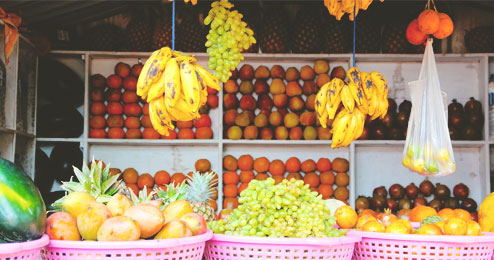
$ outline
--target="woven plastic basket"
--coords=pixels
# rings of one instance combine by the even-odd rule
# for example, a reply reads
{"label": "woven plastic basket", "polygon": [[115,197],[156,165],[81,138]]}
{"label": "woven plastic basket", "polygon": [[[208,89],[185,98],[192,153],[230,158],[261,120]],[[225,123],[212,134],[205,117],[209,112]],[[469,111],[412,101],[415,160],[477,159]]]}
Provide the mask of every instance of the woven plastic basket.
{"label": "woven plastic basket", "polygon": [[186,260],[201,260],[204,252],[205,242],[212,237],[212,233],[209,229],[208,232],[204,234],[196,236],[177,239],[148,240],[117,242],[78,241],[69,241],[53,240],[42,250],[41,257],[44,260],[74,260],[103,259],[107,260],[112,259],[125,260],[130,259],[151,260]]}
{"label": "woven plastic basket", "polygon": [[215,234],[206,244],[205,258],[208,260],[231,260],[254,259],[278,259],[282,260],[299,259],[328,259],[351,260],[354,248],[356,242],[360,241],[359,236],[350,236],[335,238],[278,238],[256,237],[221,235]]}
{"label": "woven plastic basket", "polygon": [[436,236],[399,234],[379,233],[356,231],[352,231],[347,234],[350,236],[354,235],[361,238],[361,241],[356,244],[354,252],[354,260],[384,259],[403,260],[480,260],[491,260],[494,248],[494,237],[488,236]]}
{"label": "woven plastic basket", "polygon": [[47,235],[43,235],[41,238],[33,241],[14,243],[8,243],[0,244],[0,260],[38,260],[39,258],[41,249],[49,243],[49,239]]}

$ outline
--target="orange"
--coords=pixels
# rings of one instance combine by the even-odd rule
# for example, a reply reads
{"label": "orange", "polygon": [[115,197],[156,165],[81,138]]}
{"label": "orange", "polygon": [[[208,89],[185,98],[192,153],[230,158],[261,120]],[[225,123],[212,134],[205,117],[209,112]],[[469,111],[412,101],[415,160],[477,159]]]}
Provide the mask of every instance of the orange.
{"label": "orange", "polygon": [[139,191],[139,189],[136,184],[126,184],[127,188],[133,192],[134,192],[135,195],[138,195]]}
{"label": "orange", "polygon": [[323,198],[324,199],[328,199],[332,197],[333,193],[333,189],[332,185],[326,184],[321,184],[320,186],[319,184],[318,190],[319,194],[321,194]]}
{"label": "orange", "polygon": [[314,160],[310,159],[309,159],[305,161],[301,164],[301,170],[305,173],[307,173],[312,172],[316,170],[316,164]]}
{"label": "orange", "polygon": [[309,185],[311,187],[317,187],[319,185],[320,181],[319,182],[319,177],[316,173],[312,172],[308,172],[310,173],[305,174],[303,180],[304,178],[304,183]]}
{"label": "orange", "polygon": [[265,173],[258,173],[255,178],[255,179],[260,181],[265,180],[269,178],[269,175]]}
{"label": "orange", "polygon": [[293,172],[289,173],[286,177],[287,180],[289,180],[293,178],[297,180],[301,180],[303,179],[300,174],[301,173],[296,172]]}
{"label": "orange", "polygon": [[342,172],[340,172],[336,174],[335,182],[337,186],[342,187],[348,186],[349,182],[349,177],[346,173]]}
{"label": "orange", "polygon": [[272,176],[277,175],[283,175],[285,172],[285,166],[282,160],[277,159],[272,161],[269,167],[269,172],[270,172]]}
{"label": "orange", "polygon": [[365,215],[358,217],[356,225],[356,229],[362,230],[364,225],[368,222],[371,221],[376,221],[378,220],[374,217],[370,215]]}
{"label": "orange", "polygon": [[325,171],[327,172],[323,172],[319,174],[321,184],[326,184],[333,185],[335,181],[335,176],[332,171]]}
{"label": "orange", "polygon": [[243,155],[239,157],[237,163],[238,161],[238,166],[240,169],[241,170],[252,170],[253,168],[253,161],[254,161],[251,155]]}
{"label": "orange", "polygon": [[238,190],[239,194],[248,187],[248,183],[241,183],[239,186]]}
{"label": "orange", "polygon": [[208,200],[208,202],[209,206],[213,208],[215,212],[217,211],[218,207],[217,202],[214,200]]}
{"label": "orange", "polygon": [[334,197],[339,200],[344,201],[346,201],[349,197],[349,192],[347,188],[345,187],[337,187],[334,192]]}
{"label": "orange", "polygon": [[148,191],[149,190],[152,189],[154,185],[154,180],[152,176],[148,173],[147,173],[140,175],[138,179],[137,184],[139,188],[139,189],[143,189],[146,185]]}
{"label": "orange", "polygon": [[327,158],[321,158],[317,161],[316,168],[317,166],[317,171],[322,172],[328,171],[331,170],[331,161]]}
{"label": "orange", "polygon": [[467,231],[467,223],[466,221],[462,219],[457,217],[455,217],[448,219],[445,223],[444,230],[444,234],[447,235],[465,235]]}
{"label": "orange", "polygon": [[417,230],[416,234],[421,235],[443,235],[442,231],[440,227],[434,224],[424,224]]}
{"label": "orange", "polygon": [[339,227],[345,229],[350,229],[354,227],[357,223],[358,216],[354,209],[352,207],[348,206],[342,206],[338,208],[337,209],[334,215],[336,219],[336,221]]}
{"label": "orange", "polygon": [[425,219],[430,216],[437,216],[437,213],[435,209],[431,207],[420,205],[411,210],[409,215],[411,223],[412,222],[421,222]]}
{"label": "orange", "polygon": [[225,197],[223,201],[223,209],[233,209],[237,208],[239,204],[238,202],[238,198],[234,197]]}
{"label": "orange", "polygon": [[386,229],[384,225],[383,224],[378,222],[379,221],[372,220],[365,223],[365,224],[362,228],[363,231],[370,232],[385,232]]}
{"label": "orange", "polygon": [[171,176],[170,183],[172,183],[176,186],[180,185],[184,180],[185,182],[186,176],[182,173],[175,173]]}
{"label": "orange", "polygon": [[123,175],[123,179],[126,184],[136,184],[138,179],[138,172],[133,168],[128,168],[124,170]]}
{"label": "orange", "polygon": [[168,172],[163,170],[156,172],[154,176],[154,181],[156,184],[157,185],[164,185],[169,184],[170,180],[170,176]]}
{"label": "orange", "polygon": [[480,227],[479,223],[476,222],[472,220],[468,220],[470,221],[467,221],[467,230],[465,235],[470,236],[477,236],[482,235],[481,231],[481,227]]}
{"label": "orange", "polygon": [[288,159],[285,164],[286,170],[287,171],[290,173],[293,172],[297,172],[300,170],[301,164],[300,160],[299,159],[295,157],[292,157]]}
{"label": "orange", "polygon": [[255,178],[255,175],[253,171],[241,171],[240,176],[239,175],[240,182],[247,184],[248,183]]}
{"label": "orange", "polygon": [[438,212],[438,216],[442,218],[445,221],[447,221],[449,218],[456,217],[456,214],[454,210],[449,208],[444,208]]}
{"label": "orange", "polygon": [[386,233],[401,234],[410,234],[411,231],[408,226],[404,223],[400,221],[395,221],[388,225],[385,231]]}
{"label": "orange", "polygon": [[209,172],[211,169],[211,164],[209,160],[207,159],[200,159],[195,162],[195,167],[196,171],[201,172]]}
{"label": "orange", "polygon": [[369,215],[370,216],[377,217],[377,216],[376,212],[371,209],[362,209],[364,210],[360,211],[359,216]]}
{"label": "orange", "polygon": [[227,185],[230,184],[237,185],[239,181],[239,175],[234,171],[223,172],[223,183]]}
{"label": "orange", "polygon": [[270,165],[269,160],[265,157],[258,157],[260,158],[256,158],[253,165],[255,171],[259,173],[263,173],[268,171],[270,167]]}
{"label": "orange", "polygon": [[231,197],[236,197],[238,193],[238,189],[236,185],[230,184],[228,184],[223,186],[223,192],[224,196]]}
{"label": "orange", "polygon": [[456,215],[456,217],[463,219],[464,221],[468,221],[472,219],[471,216],[471,214],[467,211],[463,209],[455,209],[454,211]]}
{"label": "orange", "polygon": [[418,18],[419,30],[425,34],[433,34],[438,30],[440,23],[440,19],[438,15],[437,11],[431,10],[425,10],[421,12]]}
{"label": "orange", "polygon": [[271,177],[275,180],[275,184],[278,184],[282,182],[284,178],[284,176],[282,175],[274,175]]}
{"label": "orange", "polygon": [[439,228],[440,228],[443,234],[444,234],[445,230],[444,232],[445,222],[446,221],[439,221],[433,224],[437,225]]}
{"label": "orange", "polygon": [[238,166],[237,165],[237,160],[231,155],[226,155],[223,159],[223,168],[230,171],[236,171]]}
{"label": "orange", "polygon": [[335,158],[332,162],[332,170],[336,172],[347,172],[349,168],[349,163],[346,159],[342,158]]}

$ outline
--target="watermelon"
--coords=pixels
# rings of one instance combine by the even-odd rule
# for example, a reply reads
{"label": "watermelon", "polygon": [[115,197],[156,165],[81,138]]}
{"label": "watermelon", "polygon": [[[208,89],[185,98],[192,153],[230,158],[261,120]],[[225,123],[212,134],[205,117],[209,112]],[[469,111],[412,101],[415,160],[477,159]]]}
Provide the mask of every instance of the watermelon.
{"label": "watermelon", "polygon": [[38,239],[43,235],[46,224],[46,209],[41,195],[38,189],[34,184],[31,178],[21,169],[8,160],[0,158],[0,241],[7,242],[21,242]]}

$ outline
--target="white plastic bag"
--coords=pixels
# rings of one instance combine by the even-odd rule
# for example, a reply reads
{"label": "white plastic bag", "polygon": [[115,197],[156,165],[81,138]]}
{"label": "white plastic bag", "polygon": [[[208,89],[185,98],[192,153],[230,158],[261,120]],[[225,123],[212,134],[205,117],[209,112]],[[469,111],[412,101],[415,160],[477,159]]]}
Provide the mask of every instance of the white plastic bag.
{"label": "white plastic bag", "polygon": [[453,173],[456,169],[449,132],[447,124],[447,118],[443,93],[441,92],[439,79],[432,47],[432,39],[429,39],[427,43],[421,69],[420,75],[418,81],[409,82],[409,91],[412,103],[412,109],[409,121],[406,141],[403,154],[403,165],[413,171],[425,176],[443,176]]}

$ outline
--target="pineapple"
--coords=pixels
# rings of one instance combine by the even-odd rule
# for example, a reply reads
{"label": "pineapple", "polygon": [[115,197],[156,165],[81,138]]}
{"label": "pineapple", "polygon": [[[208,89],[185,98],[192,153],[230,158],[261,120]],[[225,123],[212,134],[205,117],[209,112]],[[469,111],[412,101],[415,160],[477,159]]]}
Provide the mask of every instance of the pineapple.
{"label": "pineapple", "polygon": [[125,42],[124,49],[127,51],[149,51],[151,46],[152,34],[152,27],[149,21],[149,16],[145,15],[133,15],[127,27],[125,33]]}
{"label": "pineapple", "polygon": [[363,12],[358,14],[357,18],[356,27],[356,53],[380,53],[381,27],[379,23],[375,17],[372,13]]}
{"label": "pineapple", "polygon": [[494,52],[494,27],[483,26],[468,30],[464,37],[465,41],[465,46],[468,52],[477,53],[482,52],[480,53],[487,52]]}
{"label": "pineapple", "polygon": [[177,38],[176,42],[178,50],[186,52],[205,52],[206,50],[205,44],[206,40],[207,30],[203,23],[200,21],[198,13],[192,10],[188,10],[187,12],[183,12],[183,18],[177,25]]}
{"label": "pineapple", "polygon": [[345,19],[340,20],[342,21],[337,21],[335,17],[331,15],[327,12],[323,12],[325,13],[325,20],[323,26],[323,38],[324,36],[323,49],[324,53],[346,53],[351,52],[352,41],[352,37],[351,33],[353,29],[350,23]]}
{"label": "pineapple", "polygon": [[95,26],[89,29],[84,38],[82,42],[86,46],[82,46],[87,50],[104,51],[119,51],[121,48],[124,41],[124,34],[121,28],[111,24],[104,23]]}
{"label": "pineapple", "polygon": [[145,185],[143,189],[139,191],[138,195],[135,195],[133,191],[126,187],[123,193],[125,195],[130,199],[133,205],[135,205],[148,202],[153,201],[155,194],[156,196],[156,192],[155,190],[151,191],[148,195],[147,189],[147,185],[146,187]]}
{"label": "pineapple", "polygon": [[321,37],[321,22],[319,13],[319,9],[305,8],[300,10],[296,18],[296,25],[294,28],[294,33],[292,51],[295,53],[320,53],[321,51],[322,40]]}
{"label": "pineapple", "polygon": [[214,172],[210,172],[202,174],[198,172],[194,172],[191,178],[187,180],[188,184],[187,197],[186,199],[191,203],[192,208],[195,213],[202,215],[207,222],[215,220],[215,210],[208,204],[208,200],[212,197],[213,194],[214,184],[212,180],[215,174]]}
{"label": "pineapple", "polygon": [[392,24],[385,24],[382,37],[382,53],[406,53],[411,45],[406,38],[406,34],[407,24],[403,23],[396,23]]}
{"label": "pineapple", "polygon": [[53,203],[52,206],[57,210],[61,210],[64,200],[70,193],[77,192],[87,193],[96,199],[96,201],[106,204],[113,195],[122,191],[123,193],[124,187],[119,179],[119,174],[111,176],[109,174],[110,165],[109,164],[103,169],[102,163],[100,160],[97,164],[93,158],[90,170],[85,163],[83,164],[82,171],[74,167],[74,173],[78,181],[78,182],[72,180],[72,176],[69,182],[62,182],[61,188],[66,191],[66,195]]}
{"label": "pineapple", "polygon": [[285,53],[289,51],[288,44],[289,35],[284,17],[284,13],[280,9],[280,7],[276,8],[273,8],[269,11],[265,12],[263,21],[262,23],[261,36],[259,41],[261,50],[264,53]]}
{"label": "pineapple", "polygon": [[184,181],[180,185],[176,186],[172,183],[165,186],[166,188],[165,190],[156,188],[154,191],[156,193],[156,197],[163,200],[162,203],[161,209],[163,210],[167,205],[177,200],[184,200],[187,198],[187,194],[188,186]]}

